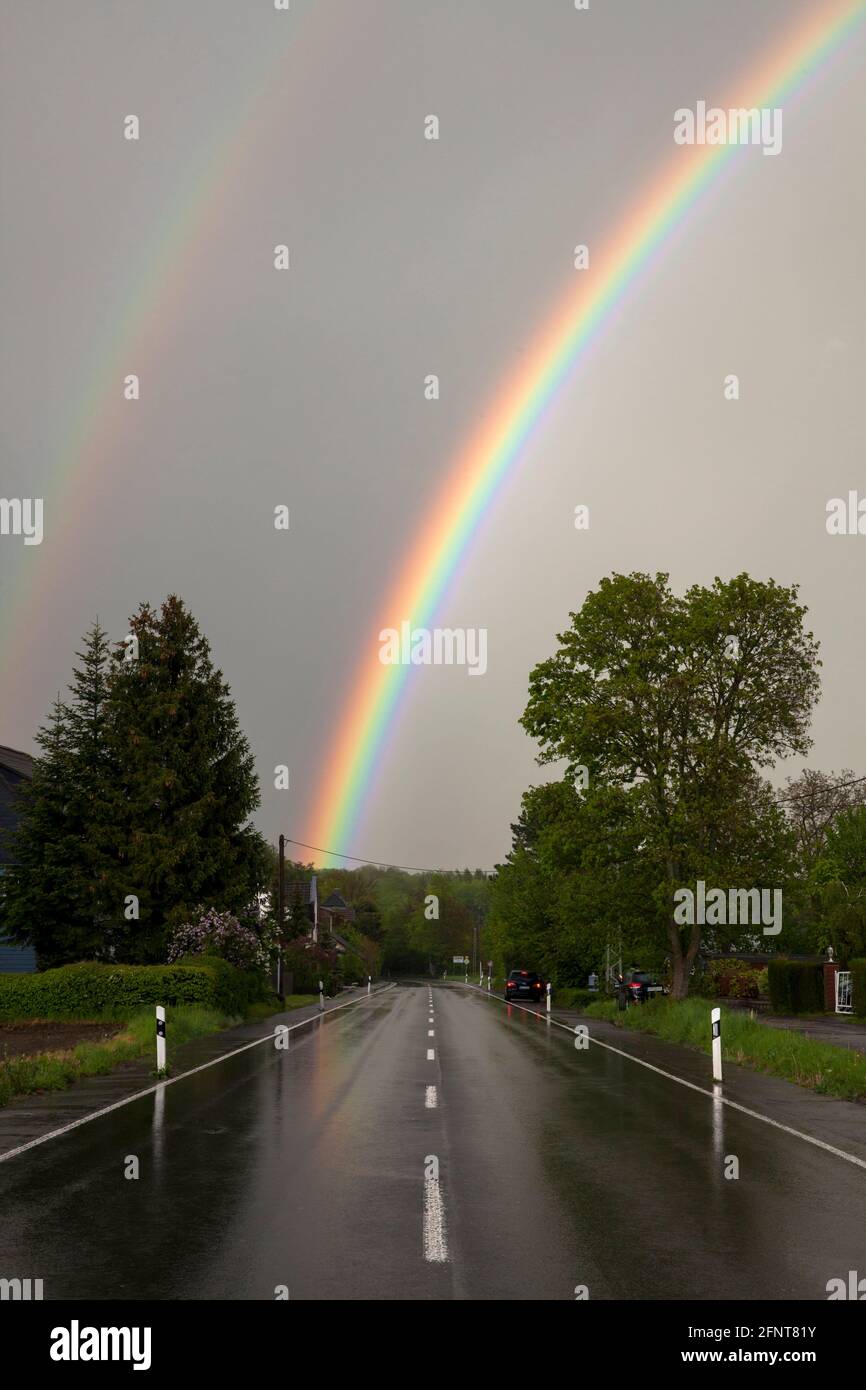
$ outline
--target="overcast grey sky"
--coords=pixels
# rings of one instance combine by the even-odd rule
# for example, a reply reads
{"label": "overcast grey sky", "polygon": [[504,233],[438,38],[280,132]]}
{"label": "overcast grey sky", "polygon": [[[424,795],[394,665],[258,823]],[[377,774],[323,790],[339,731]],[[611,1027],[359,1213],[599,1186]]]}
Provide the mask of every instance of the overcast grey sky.
{"label": "overcast grey sky", "polygon": [[[583,14],[568,0],[333,0],[276,13],[270,0],[2,0],[2,496],[46,498],[43,544],[0,536],[1,742],[27,750],[94,614],[119,638],[136,604],[180,592],[198,617],[232,688],[263,779],[262,831],[301,837],[342,705],[403,555],[473,425],[572,279],[575,243],[602,249],[644,184],[671,159],[676,108],[730,100],[738,77],[802,16],[839,8],[817,0],[594,0]],[[776,159],[750,149],[669,248],[570,383],[488,516],[440,621],[488,630],[488,672],[481,680],[449,667],[419,671],[367,816],[346,852],[413,865],[490,865],[505,854],[522,790],[540,775],[519,720],[531,665],[551,653],[569,612],[611,570],[669,570],[676,588],[741,571],[800,585],[825,662],[811,766],[866,768],[866,669],[862,609],[866,536],[828,537],[826,500],[866,486],[864,420],[866,41],[862,32],[784,118],[784,147]],[[122,403],[124,376],[140,371],[142,400]],[[291,506],[290,534],[273,531],[275,504]],[[273,270],[273,245],[290,245],[291,270]],[[290,765],[290,791],[273,791],[274,764]],[[591,506],[590,531],[574,531],[575,504]],[[724,401],[723,378],[738,373],[741,399]],[[426,374],[440,375],[440,400],[423,399]],[[142,121],[137,143],[122,138],[127,113]],[[428,113],[440,117],[439,141],[423,138]]]}

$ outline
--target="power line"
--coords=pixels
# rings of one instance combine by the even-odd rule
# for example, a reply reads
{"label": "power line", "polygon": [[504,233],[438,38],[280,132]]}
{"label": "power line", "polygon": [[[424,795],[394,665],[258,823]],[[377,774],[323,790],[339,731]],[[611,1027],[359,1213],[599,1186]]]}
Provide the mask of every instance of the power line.
{"label": "power line", "polygon": [[[378,860],[375,861],[311,845],[285,836],[286,843],[366,866],[398,870],[408,872],[430,874],[450,874],[462,872],[460,870],[401,865]],[[839,790],[866,782],[866,777],[857,777],[823,786],[820,790],[826,792]],[[779,801],[798,800],[809,795],[809,788],[800,791],[776,792]],[[603,837],[589,842],[582,848],[590,848],[599,843],[606,843],[609,837]],[[637,854],[619,863],[630,863],[641,856]],[[493,871],[481,869],[485,875],[492,876]]]}
{"label": "power line", "polygon": [[[307,844],[285,836],[286,843],[309,849],[315,852],[349,860],[355,863],[381,868],[388,868],[411,872],[430,874],[450,874],[462,872],[459,870],[435,869],[401,865],[378,860],[374,861]],[[488,875],[488,870],[484,869],[480,871]]]}
{"label": "power line", "polygon": [[[830,783],[815,783],[818,795],[833,792],[857,785],[866,781],[866,776]],[[810,784],[800,790],[796,790],[792,787],[786,792],[779,791],[778,799],[782,801],[806,799],[811,795],[812,786]]]}

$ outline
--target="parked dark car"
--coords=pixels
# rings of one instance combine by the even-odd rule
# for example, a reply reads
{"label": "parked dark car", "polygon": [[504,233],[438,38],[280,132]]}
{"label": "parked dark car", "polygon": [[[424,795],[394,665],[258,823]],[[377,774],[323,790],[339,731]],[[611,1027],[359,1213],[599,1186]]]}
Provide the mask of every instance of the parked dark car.
{"label": "parked dark car", "polygon": [[644,1003],[649,997],[667,992],[664,988],[650,972],[629,969],[626,973],[624,984],[629,1002],[634,1003]]}
{"label": "parked dark car", "polygon": [[515,969],[510,972],[505,983],[505,998],[510,1001],[519,1000],[533,1000],[538,1002],[544,997],[545,989],[545,983],[537,973],[524,970]]}

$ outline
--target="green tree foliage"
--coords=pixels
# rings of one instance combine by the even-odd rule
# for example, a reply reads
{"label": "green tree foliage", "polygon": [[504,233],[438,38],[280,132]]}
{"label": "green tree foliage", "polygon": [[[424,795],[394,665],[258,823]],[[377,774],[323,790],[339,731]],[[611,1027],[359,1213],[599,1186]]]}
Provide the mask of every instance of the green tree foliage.
{"label": "green tree foliage", "polygon": [[866,956],[866,806],[854,805],[841,812],[827,829],[823,856],[816,865],[814,877],[818,881],[825,933],[837,959],[846,965],[852,958]]}
{"label": "green tree foliage", "polygon": [[828,838],[840,816],[866,804],[866,779],[856,776],[851,769],[827,772],[806,768],[796,779],[789,779],[778,799],[795,839],[798,874],[785,902],[785,934],[787,950],[805,953],[824,951],[829,944],[839,946],[839,922],[832,928],[829,918],[845,905],[843,887],[830,888],[829,880],[845,879],[842,863],[828,852]]}
{"label": "green tree foliage", "polygon": [[[292,920],[292,883],[307,881],[316,873],[319,902],[338,892],[356,915],[334,928],[352,947],[360,973],[417,974],[440,973],[446,967],[453,969],[452,955],[472,955],[474,945],[483,950],[492,889],[488,875],[483,869],[422,873],[365,864],[353,869],[316,869],[314,865],[286,862],[286,918]],[[272,865],[269,922],[276,925],[277,855],[269,849]],[[298,927],[306,933],[310,923],[299,906]]]}
{"label": "green tree foliage", "polygon": [[[124,644],[112,655],[98,622],[87,635],[66,703],[58,702],[38,741],[42,750],[31,785],[22,792],[20,824],[9,846],[13,863],[1,882],[3,925],[19,939],[33,942],[42,966],[109,955],[121,961],[164,961],[168,927],[184,921],[199,905],[242,913],[267,879],[267,850],[248,818],[260,799],[251,753],[239,726],[227,684],[212,664],[207,640],[180,599],[172,595],[157,613],[144,604],[131,620],[130,632],[138,640],[138,659],[128,661]],[[132,914],[132,897],[138,899],[138,920]]]}
{"label": "green tree foliage", "polygon": [[355,921],[358,931],[368,939],[374,942],[380,942],[382,933],[380,916],[374,900],[371,896],[363,896],[354,905],[356,914]]}
{"label": "green tree foliage", "polygon": [[111,868],[110,821],[105,798],[117,771],[106,748],[105,713],[108,685],[109,650],[106,633],[97,621],[86,634],[65,703],[58,697],[48,721],[35,737],[42,753],[36,758],[32,782],[22,785],[18,800],[19,822],[6,847],[12,862],[0,880],[0,914],[4,929],[17,941],[33,943],[43,968],[97,956],[103,947],[111,907],[108,883]]}
{"label": "green tree foliage", "polygon": [[108,714],[108,748],[121,773],[109,799],[115,860],[112,881],[118,907],[129,893],[138,897],[140,919],[118,934],[117,953],[124,958],[163,960],[168,928],[185,920],[200,906],[243,912],[266,880],[267,858],[263,841],[248,819],[260,802],[252,753],[240,727],[228,684],[212,663],[208,641],[180,598],[171,594],[157,613],[144,603],[130,621],[130,632],[138,641],[138,658],[130,661],[123,646],[114,654]]}
{"label": "green tree foliage", "polygon": [[687,995],[690,972],[704,933],[700,923],[680,928],[674,917],[674,891],[701,878],[716,885],[777,886],[790,865],[791,838],[772,793],[758,773],[782,756],[806,752],[811,711],[819,693],[817,646],[803,625],[805,610],[796,601],[797,590],[746,576],[690,588],[681,599],[671,592],[667,575],[634,574],[603,579],[559,638],[559,651],[531,672],[529,700],[521,722],[541,746],[539,763],[566,762],[566,780],[586,779],[590,788],[620,793],[631,839],[651,873],[658,928],[655,940],[669,955],[675,997]]}
{"label": "green tree foliage", "polygon": [[293,880],[285,887],[285,915],[284,936],[286,940],[296,939],[309,933],[311,926],[310,913],[306,901],[302,898],[299,880]]}
{"label": "green tree foliage", "polygon": [[866,894],[866,806],[860,805],[844,810],[828,828],[826,836],[825,864],[834,878],[847,886],[849,892],[857,895]]}
{"label": "green tree foliage", "polygon": [[532,789],[524,795],[520,819],[513,828],[513,848],[493,883],[492,936],[500,969],[533,968],[565,987],[584,984],[589,973],[634,956],[647,965],[657,964],[658,944],[652,940],[656,915],[648,866],[640,856],[626,798],[614,787],[582,792],[568,778]]}

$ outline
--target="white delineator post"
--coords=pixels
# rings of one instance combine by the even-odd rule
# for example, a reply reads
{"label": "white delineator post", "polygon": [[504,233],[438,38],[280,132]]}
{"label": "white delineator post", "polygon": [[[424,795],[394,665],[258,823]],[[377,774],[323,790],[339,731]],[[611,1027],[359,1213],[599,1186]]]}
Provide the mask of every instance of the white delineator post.
{"label": "white delineator post", "polygon": [[164,1072],[166,1065],[166,1024],[165,1007],[156,1005],[156,1038],[157,1072]]}
{"label": "white delineator post", "polygon": [[713,1079],[717,1082],[722,1082],[721,1010],[717,1006],[711,1010]]}
{"label": "white delineator post", "polygon": [[319,1004],[320,1010],[324,1011],[324,1003],[323,982],[321,978],[319,981]]}
{"label": "white delineator post", "polygon": [[368,996],[371,992],[371,977],[372,976],[368,975],[368,983],[367,990]]}
{"label": "white delineator post", "polygon": [[491,993],[491,975],[488,971],[487,982],[487,991]]}
{"label": "white delineator post", "polygon": [[546,1011],[549,1017],[551,1011],[551,1001],[552,989],[551,982],[548,981],[546,985]]}

